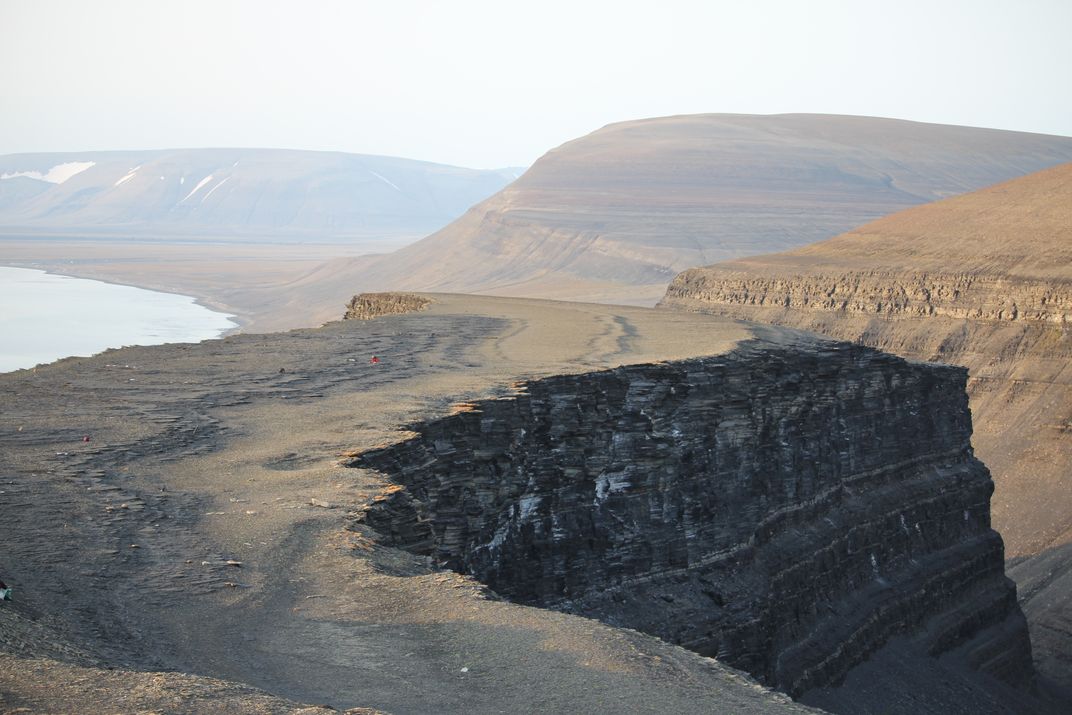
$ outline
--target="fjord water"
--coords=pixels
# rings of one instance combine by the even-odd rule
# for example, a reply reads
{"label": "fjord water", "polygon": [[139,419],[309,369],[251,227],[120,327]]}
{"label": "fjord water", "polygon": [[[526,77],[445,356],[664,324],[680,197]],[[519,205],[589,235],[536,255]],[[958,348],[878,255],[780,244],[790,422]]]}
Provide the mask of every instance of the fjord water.
{"label": "fjord water", "polygon": [[69,356],[90,356],[106,349],[132,345],[151,345],[175,342],[195,342],[216,337],[237,325],[228,315],[210,310],[196,303],[192,297],[51,274],[31,269],[0,267],[0,372],[26,368]]}

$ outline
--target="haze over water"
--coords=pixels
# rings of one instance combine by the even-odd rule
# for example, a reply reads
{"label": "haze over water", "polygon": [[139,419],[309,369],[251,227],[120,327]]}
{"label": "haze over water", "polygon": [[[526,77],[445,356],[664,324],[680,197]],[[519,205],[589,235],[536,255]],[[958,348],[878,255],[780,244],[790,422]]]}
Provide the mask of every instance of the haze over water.
{"label": "haze over water", "polygon": [[191,297],[45,273],[39,270],[0,267],[0,373],[30,367],[69,356],[90,356],[106,349],[132,345],[153,345],[174,342],[195,342],[216,337],[237,325],[228,315],[210,310],[196,303]]}

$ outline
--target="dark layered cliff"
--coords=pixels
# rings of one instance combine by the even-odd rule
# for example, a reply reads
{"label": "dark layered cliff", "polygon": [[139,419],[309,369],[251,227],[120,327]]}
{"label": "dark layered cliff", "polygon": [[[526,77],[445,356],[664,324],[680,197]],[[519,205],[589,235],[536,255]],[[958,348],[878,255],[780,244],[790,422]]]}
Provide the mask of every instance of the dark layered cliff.
{"label": "dark layered cliff", "polygon": [[518,396],[476,403],[455,415],[410,427],[417,435],[396,445],[360,454],[351,464],[386,472],[399,486],[371,501],[359,518],[389,542],[432,557],[439,564],[474,576],[509,599],[585,615],[659,636],[749,671],[765,683],[795,695],[837,682],[895,634],[913,633],[936,656],[991,630],[975,646],[975,667],[1022,686],[1033,678],[1029,642],[1012,583],[1003,575],[1003,545],[989,524],[990,476],[970,448],[971,425],[962,369],[916,364],[847,343],[821,343],[813,350],[748,343],[723,356],[548,378],[526,383]]}

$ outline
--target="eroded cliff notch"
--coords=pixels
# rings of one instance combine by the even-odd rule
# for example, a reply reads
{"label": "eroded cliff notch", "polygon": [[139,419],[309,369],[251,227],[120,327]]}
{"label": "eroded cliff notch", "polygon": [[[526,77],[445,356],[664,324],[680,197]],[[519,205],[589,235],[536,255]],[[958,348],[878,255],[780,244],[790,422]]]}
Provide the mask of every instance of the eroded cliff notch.
{"label": "eroded cliff notch", "polygon": [[792,695],[835,682],[895,634],[917,633],[937,655],[991,630],[973,650],[976,666],[1020,683],[1031,678],[1030,648],[1011,582],[1004,577],[1002,539],[990,528],[989,501],[993,487],[987,468],[972,455],[964,369],[912,363],[863,347],[831,342],[775,345],[756,340],[718,357],[632,366],[528,382],[518,396],[475,403],[471,410],[412,426],[415,438],[354,457],[351,465],[380,470],[401,487],[371,503],[359,518],[389,543],[428,555],[439,565],[473,575],[503,596],[524,603],[577,613],[640,630],[727,662]]}

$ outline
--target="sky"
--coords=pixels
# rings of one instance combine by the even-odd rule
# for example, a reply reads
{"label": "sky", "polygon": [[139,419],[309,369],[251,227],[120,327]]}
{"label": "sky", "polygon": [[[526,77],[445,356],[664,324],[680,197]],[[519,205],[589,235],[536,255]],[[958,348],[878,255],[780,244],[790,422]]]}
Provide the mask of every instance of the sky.
{"label": "sky", "polygon": [[529,165],[547,150],[609,123],[643,117],[709,112],[760,113],[806,112],[852,114],[1072,135],[1072,0],[713,0],[587,1],[349,0],[0,0],[0,153],[236,146],[331,150],[390,155],[481,168]]}

